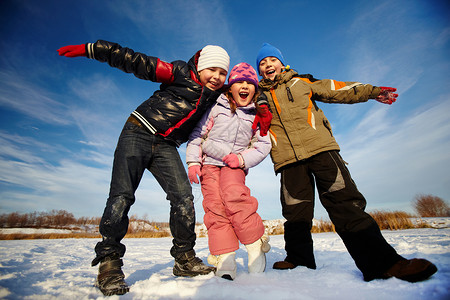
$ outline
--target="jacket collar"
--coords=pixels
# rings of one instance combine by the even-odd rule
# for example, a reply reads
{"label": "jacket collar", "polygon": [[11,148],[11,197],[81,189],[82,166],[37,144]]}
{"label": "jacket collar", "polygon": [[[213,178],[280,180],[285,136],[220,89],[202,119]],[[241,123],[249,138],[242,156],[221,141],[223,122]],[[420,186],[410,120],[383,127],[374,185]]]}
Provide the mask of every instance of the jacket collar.
{"label": "jacket collar", "polygon": [[273,81],[269,79],[264,79],[259,82],[259,87],[260,87],[264,90],[268,90],[272,88],[276,87],[276,85],[285,83],[292,79],[292,77],[293,77],[298,74],[297,72],[291,69],[290,70],[282,72],[281,74],[276,75],[275,79]]}
{"label": "jacket collar", "polygon": [[[228,98],[224,95],[226,94],[222,94],[218,97],[217,102],[217,103],[229,109],[230,109],[230,106]],[[251,102],[250,104],[245,107],[237,107],[238,110],[254,109],[255,107],[255,103]]]}

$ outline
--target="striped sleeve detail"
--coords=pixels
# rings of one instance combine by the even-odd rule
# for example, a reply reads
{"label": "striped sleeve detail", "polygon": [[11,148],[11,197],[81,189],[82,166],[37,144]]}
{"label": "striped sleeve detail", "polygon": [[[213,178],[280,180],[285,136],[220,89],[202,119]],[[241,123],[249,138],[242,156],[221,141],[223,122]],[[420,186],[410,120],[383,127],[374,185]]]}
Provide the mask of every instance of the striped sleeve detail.
{"label": "striped sleeve detail", "polygon": [[95,59],[94,52],[94,43],[87,43],[86,46],[87,57],[91,59]]}
{"label": "striped sleeve detail", "polygon": [[343,88],[346,87],[346,83],[341,81],[331,80],[331,90],[338,90]]}

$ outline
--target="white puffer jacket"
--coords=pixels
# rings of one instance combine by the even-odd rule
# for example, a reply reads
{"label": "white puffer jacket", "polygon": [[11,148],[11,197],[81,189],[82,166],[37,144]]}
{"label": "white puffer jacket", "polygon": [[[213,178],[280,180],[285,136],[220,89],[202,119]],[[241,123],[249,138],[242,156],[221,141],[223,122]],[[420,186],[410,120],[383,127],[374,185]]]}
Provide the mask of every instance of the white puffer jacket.
{"label": "white puffer jacket", "polygon": [[220,94],[216,104],[206,112],[191,134],[186,149],[186,160],[188,164],[196,163],[223,166],[222,158],[231,153],[240,154],[244,161],[245,169],[253,167],[260,163],[269,153],[271,148],[271,143],[269,135],[261,137],[259,131],[253,132],[252,127],[256,112],[255,103],[251,103],[245,107],[237,107],[236,112],[232,113],[228,100],[224,94]]}

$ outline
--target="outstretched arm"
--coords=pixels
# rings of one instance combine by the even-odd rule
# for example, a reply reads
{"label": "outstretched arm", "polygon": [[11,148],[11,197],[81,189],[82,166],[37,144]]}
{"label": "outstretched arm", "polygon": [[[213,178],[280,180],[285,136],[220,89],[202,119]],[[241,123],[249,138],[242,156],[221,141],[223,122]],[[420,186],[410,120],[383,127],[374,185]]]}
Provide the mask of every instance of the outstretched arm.
{"label": "outstretched arm", "polygon": [[107,62],[111,66],[119,69],[127,73],[132,73],[138,78],[151,81],[169,84],[173,81],[173,64],[165,62],[156,57],[148,56],[142,53],[136,52],[129,48],[123,47],[116,43],[100,40],[96,41],[98,42],[78,45],[71,45],[62,47],[57,50],[60,56],[73,57],[83,56],[103,62]]}
{"label": "outstretched arm", "polygon": [[316,100],[331,103],[352,103],[365,102],[370,99],[374,99],[382,103],[391,104],[396,101],[398,94],[395,94],[396,89],[391,87],[379,87],[368,84],[364,84],[357,82],[344,82],[333,80],[326,79],[317,81],[311,84],[312,94],[312,100]]}

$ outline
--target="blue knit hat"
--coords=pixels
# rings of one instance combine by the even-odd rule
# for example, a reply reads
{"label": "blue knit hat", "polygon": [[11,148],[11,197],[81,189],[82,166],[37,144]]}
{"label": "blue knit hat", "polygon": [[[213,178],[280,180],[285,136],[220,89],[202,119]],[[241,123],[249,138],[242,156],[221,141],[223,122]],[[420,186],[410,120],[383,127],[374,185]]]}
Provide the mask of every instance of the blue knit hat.
{"label": "blue knit hat", "polygon": [[275,57],[280,60],[281,63],[285,66],[286,66],[283,55],[282,54],[280,50],[273,46],[267,43],[264,43],[262,47],[258,52],[256,62],[257,70],[259,70],[259,65],[261,61],[265,58],[270,56]]}

